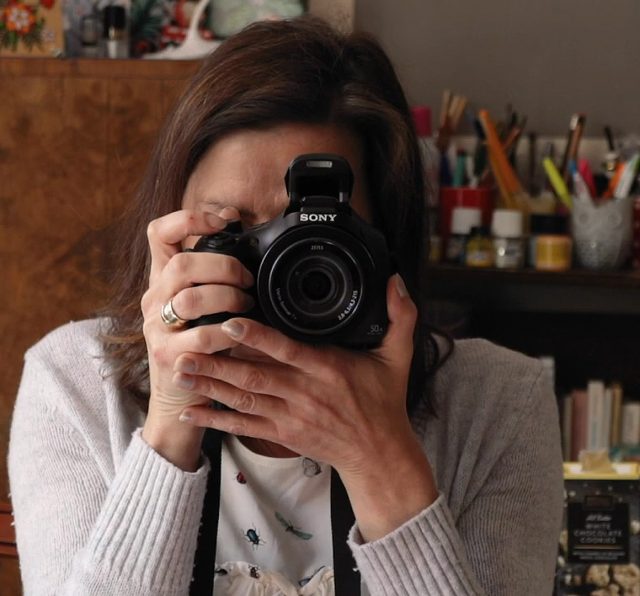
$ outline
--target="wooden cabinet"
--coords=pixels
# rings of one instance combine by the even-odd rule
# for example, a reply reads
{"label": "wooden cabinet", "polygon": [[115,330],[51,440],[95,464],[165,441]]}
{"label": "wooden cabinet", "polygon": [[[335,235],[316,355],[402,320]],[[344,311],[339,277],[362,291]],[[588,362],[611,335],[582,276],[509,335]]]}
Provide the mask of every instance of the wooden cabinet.
{"label": "wooden cabinet", "polygon": [[[100,308],[108,291],[104,274],[111,264],[112,224],[134,194],[163,118],[198,64],[193,62],[24,59],[1,58],[0,63],[0,88],[3,94],[0,109],[0,231],[3,268],[0,327],[0,496],[8,493],[6,458],[10,417],[21,372],[24,350],[50,329],[70,320],[86,318]],[[5,586],[17,586],[17,561],[1,558],[0,563],[0,585],[3,596],[13,596],[16,592],[5,592]]]}

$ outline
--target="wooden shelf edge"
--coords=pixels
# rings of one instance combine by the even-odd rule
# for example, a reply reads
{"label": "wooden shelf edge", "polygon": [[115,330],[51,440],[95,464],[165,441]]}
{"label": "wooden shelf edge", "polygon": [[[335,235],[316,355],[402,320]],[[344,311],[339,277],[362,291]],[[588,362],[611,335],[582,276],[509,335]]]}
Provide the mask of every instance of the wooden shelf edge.
{"label": "wooden shelf edge", "polygon": [[491,268],[471,268],[460,266],[441,264],[428,264],[425,269],[425,274],[428,279],[440,281],[467,281],[471,283],[527,284],[560,286],[564,285],[609,288],[640,289],[640,271],[636,270],[606,271],[597,271],[582,269],[574,269],[562,272],[542,271],[530,269],[510,270]]}
{"label": "wooden shelf edge", "polygon": [[62,58],[9,57],[0,56],[0,77],[15,77],[36,76],[40,77],[111,78],[140,78],[185,79],[192,75],[197,69],[201,62],[197,60],[154,60],[134,59],[124,60],[73,58],[68,59]]}

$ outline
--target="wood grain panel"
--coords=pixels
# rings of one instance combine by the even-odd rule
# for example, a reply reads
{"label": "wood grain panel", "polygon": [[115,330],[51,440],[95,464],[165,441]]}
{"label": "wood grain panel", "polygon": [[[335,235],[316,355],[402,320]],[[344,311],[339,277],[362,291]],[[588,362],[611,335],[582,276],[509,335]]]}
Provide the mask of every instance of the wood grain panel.
{"label": "wood grain panel", "polygon": [[[90,316],[103,305],[108,291],[104,273],[112,266],[113,223],[134,192],[143,171],[160,124],[197,64],[135,61],[74,61],[1,59],[0,64],[0,86],[3,98],[0,112],[0,256],[2,260],[0,330],[0,499],[8,495],[6,460],[10,419],[26,349],[51,329],[66,322]],[[18,562],[0,556],[0,582],[2,596],[19,595]]]}

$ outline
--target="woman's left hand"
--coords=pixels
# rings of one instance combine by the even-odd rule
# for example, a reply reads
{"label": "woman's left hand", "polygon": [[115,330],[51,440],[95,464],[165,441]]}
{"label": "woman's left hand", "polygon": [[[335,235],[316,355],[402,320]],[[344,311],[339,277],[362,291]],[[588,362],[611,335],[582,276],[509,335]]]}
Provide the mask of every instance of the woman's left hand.
{"label": "woman's left hand", "polygon": [[181,387],[229,406],[233,410],[213,410],[207,407],[189,407],[180,418],[198,426],[214,428],[232,434],[260,439],[281,445],[297,453],[329,464],[337,470],[347,490],[363,537],[370,540],[383,536],[433,502],[437,492],[429,464],[412,429],[406,408],[407,386],[413,350],[413,334],[418,312],[399,276],[395,274],[389,281],[387,289],[387,308],[390,321],[388,331],[380,347],[367,351],[354,351],[332,346],[313,346],[296,341],[274,329],[249,319],[235,318],[224,323],[221,328],[237,342],[267,356],[268,360],[258,361],[220,355],[184,354],[176,360],[174,382]]}

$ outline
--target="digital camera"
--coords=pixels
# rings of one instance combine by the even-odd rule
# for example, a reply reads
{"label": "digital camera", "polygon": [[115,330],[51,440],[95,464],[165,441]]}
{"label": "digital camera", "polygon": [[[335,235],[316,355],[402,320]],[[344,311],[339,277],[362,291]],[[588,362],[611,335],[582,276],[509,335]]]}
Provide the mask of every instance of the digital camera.
{"label": "digital camera", "polygon": [[[328,343],[354,348],[371,348],[380,343],[387,329],[386,287],[391,271],[391,260],[384,236],[355,213],[350,206],[353,176],[350,166],[344,158],[331,154],[304,154],[292,161],[284,178],[290,204],[282,215],[271,221],[243,230],[240,222],[232,222],[221,232],[199,238],[193,251],[220,253],[236,257],[254,275],[255,283],[249,291],[255,299],[255,308],[241,315],[263,322],[298,340],[313,343]],[[219,313],[200,317],[192,325],[219,323],[238,314]]]}

